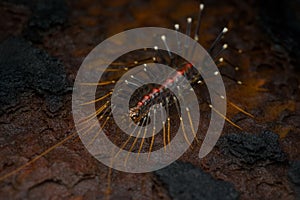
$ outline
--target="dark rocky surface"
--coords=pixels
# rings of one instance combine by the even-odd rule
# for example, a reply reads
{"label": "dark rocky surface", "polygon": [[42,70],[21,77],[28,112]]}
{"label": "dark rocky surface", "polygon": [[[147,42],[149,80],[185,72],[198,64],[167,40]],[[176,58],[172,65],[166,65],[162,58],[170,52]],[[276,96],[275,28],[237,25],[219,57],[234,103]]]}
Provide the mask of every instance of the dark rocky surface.
{"label": "dark rocky surface", "polygon": [[46,97],[52,110],[55,109],[55,99],[58,99],[57,95],[60,95],[66,92],[67,84],[66,75],[62,64],[57,60],[48,55],[45,51],[35,48],[28,42],[20,38],[12,37],[0,43],[0,76],[2,77],[0,83],[1,91],[0,98],[1,112],[4,112],[5,107],[14,106],[18,103],[22,95],[29,95],[28,92],[35,92]]}
{"label": "dark rocky surface", "polygon": [[238,162],[242,162],[244,164],[252,165],[259,162],[261,164],[268,164],[274,162],[283,162],[287,160],[287,158],[285,154],[281,148],[278,141],[279,137],[278,135],[272,132],[268,131],[264,131],[263,133],[257,134],[242,133],[236,134],[229,134],[224,136],[220,138],[218,146],[222,152],[226,155],[231,156],[237,158]]}
{"label": "dark rocky surface", "polygon": [[188,163],[176,162],[163,169],[156,171],[155,173],[161,181],[165,183],[165,187],[168,188],[169,193],[172,198],[178,200],[204,200],[208,199],[215,200],[222,200],[220,199],[229,200],[238,199],[239,194],[234,188],[233,184],[224,181],[216,180],[209,174],[198,168]]}
{"label": "dark rocky surface", "polygon": [[294,185],[294,188],[297,195],[297,198],[300,199],[300,161],[298,160],[296,161],[291,161],[290,167],[288,171],[288,174],[289,178]]}

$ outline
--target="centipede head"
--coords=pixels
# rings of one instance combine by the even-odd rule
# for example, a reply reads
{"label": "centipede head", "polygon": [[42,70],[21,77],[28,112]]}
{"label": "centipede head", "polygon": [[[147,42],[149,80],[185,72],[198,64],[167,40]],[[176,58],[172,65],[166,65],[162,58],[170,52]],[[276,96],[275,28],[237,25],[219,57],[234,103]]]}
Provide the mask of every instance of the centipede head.
{"label": "centipede head", "polygon": [[141,113],[141,109],[137,107],[133,107],[129,109],[129,115],[131,119],[132,119],[134,123],[140,125],[138,126],[142,126],[146,125],[145,122],[147,122],[147,116],[149,115],[145,114],[144,115]]}
{"label": "centipede head", "polygon": [[132,107],[131,109],[130,107],[129,114],[130,118],[134,121],[134,123],[138,124],[140,121],[141,120],[140,109],[136,107]]}

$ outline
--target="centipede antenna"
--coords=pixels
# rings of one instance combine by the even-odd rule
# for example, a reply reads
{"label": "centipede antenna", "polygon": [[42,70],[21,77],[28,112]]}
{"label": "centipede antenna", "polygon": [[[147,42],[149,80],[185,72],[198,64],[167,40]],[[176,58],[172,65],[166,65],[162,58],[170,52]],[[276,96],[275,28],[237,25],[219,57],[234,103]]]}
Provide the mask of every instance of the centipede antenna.
{"label": "centipede antenna", "polygon": [[221,30],[221,34],[220,32],[219,34],[212,44],[208,51],[209,53],[213,53],[212,52],[216,45],[228,31],[228,28],[226,27],[224,27],[222,31]]}
{"label": "centipede antenna", "polygon": [[209,107],[219,115],[222,117],[228,122],[235,127],[241,130],[242,130],[242,128],[233,122],[231,120],[221,113],[215,108],[210,104]]}
{"label": "centipede antenna", "polygon": [[172,53],[171,53],[168,45],[166,41],[166,37],[167,36],[163,35],[162,34],[161,39],[163,42],[165,46],[170,57],[171,59],[173,57]]}
{"label": "centipede antenna", "polygon": [[228,48],[228,44],[225,43],[222,47],[213,57],[213,59],[217,58],[222,52]]}
{"label": "centipede antenna", "polygon": [[201,19],[204,8],[204,4],[200,4],[199,7],[199,12],[198,16],[197,25],[196,27],[194,39],[197,41],[199,40],[199,34],[201,22]]}

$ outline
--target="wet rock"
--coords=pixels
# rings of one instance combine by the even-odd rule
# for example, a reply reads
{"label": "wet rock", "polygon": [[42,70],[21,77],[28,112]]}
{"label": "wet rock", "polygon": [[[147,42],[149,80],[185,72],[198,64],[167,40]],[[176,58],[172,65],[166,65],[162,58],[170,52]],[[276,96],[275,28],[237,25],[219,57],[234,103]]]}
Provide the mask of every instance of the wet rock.
{"label": "wet rock", "polygon": [[278,140],[279,136],[271,131],[265,131],[258,135],[245,133],[233,134],[229,134],[224,136],[219,139],[218,146],[223,154],[230,156],[235,158],[242,163],[250,165],[260,162],[262,162],[266,164],[274,162],[281,162],[286,161],[287,157],[280,147]]}
{"label": "wet rock", "polygon": [[296,195],[297,193],[297,198],[300,199],[300,160],[295,161],[291,162],[291,164],[288,172],[288,176],[290,180],[294,185],[296,187],[294,188]]}
{"label": "wet rock", "polygon": [[169,193],[173,199],[178,199],[191,200],[208,199],[215,200],[220,199],[224,200],[228,199],[238,199],[239,194],[231,183],[223,181],[213,179],[213,177],[205,172],[189,163],[176,162],[171,165],[161,170],[156,171],[155,173],[161,181],[165,184],[168,189]]}
{"label": "wet rock", "polygon": [[[31,46],[31,44],[20,38],[13,37],[3,41],[0,45],[0,78],[1,76],[0,85],[0,111],[9,106],[13,106],[17,104],[20,97],[26,95],[26,93],[33,91],[46,97],[48,96],[48,102],[54,102],[56,106],[60,104],[56,101],[50,101],[57,95],[63,94],[67,86],[66,75],[62,64],[56,59],[51,57],[45,52]],[[56,110],[55,108],[51,108],[51,110]]]}

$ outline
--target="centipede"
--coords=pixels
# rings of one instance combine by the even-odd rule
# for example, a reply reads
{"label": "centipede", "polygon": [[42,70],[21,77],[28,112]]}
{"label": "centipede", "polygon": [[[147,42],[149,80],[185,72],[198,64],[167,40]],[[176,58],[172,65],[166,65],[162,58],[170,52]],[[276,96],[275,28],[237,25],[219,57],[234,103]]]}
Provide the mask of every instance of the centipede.
{"label": "centipede", "polygon": [[[174,138],[176,130],[181,129],[185,143],[191,146],[193,137],[197,143],[203,142],[203,138],[198,138],[197,133],[199,118],[190,114],[195,107],[191,106],[190,91],[196,91],[198,102],[215,114],[222,118],[232,126],[238,129],[243,129],[212,104],[208,92],[208,84],[215,81],[214,77],[219,75],[242,87],[242,81],[218,71],[212,71],[205,81],[202,75],[190,61],[170,50],[170,38],[166,35],[155,34],[157,44],[164,46],[163,50],[157,46],[144,48],[131,51],[118,57],[104,69],[99,82],[79,82],[82,91],[86,87],[96,86],[95,98],[85,90],[80,97],[85,96],[87,100],[81,100],[81,104],[75,105],[84,109],[85,106],[95,105],[95,112],[87,114],[80,122],[78,129],[83,130],[81,137],[86,146],[94,149],[93,145],[100,137],[100,131],[90,134],[98,122],[90,123],[94,117],[101,124],[100,129],[106,130],[106,135],[120,150],[115,151],[114,160],[125,158],[123,162],[126,167],[130,153],[136,153],[137,158],[143,153],[148,153],[148,159],[152,152],[161,149],[166,149]],[[228,67],[238,72],[240,68],[221,55],[226,51],[231,51],[239,56],[244,51],[231,47],[223,40],[230,29],[226,26],[220,28],[220,32],[211,43],[210,47],[206,49],[208,55],[204,55],[202,65],[207,65],[209,59],[220,67]],[[202,14],[204,10],[204,4],[200,4],[198,16],[194,27],[193,18],[187,17],[185,29],[180,29],[180,24],[175,24],[173,28],[175,32],[177,49],[182,55],[195,54],[195,44],[191,46],[186,38],[179,40],[179,34],[183,34],[197,42],[201,37],[200,31]],[[253,118],[251,114],[226,98],[224,94],[213,91],[221,101],[226,99],[230,106],[247,116]],[[152,67],[152,63],[166,65],[175,70],[169,71],[163,67]],[[117,158],[122,150],[129,152],[122,158]],[[178,95],[185,101],[182,111]],[[122,109],[128,106],[118,114],[112,115],[115,110]],[[91,65],[95,68],[100,64],[93,60]],[[116,115],[124,115],[119,120],[116,124]],[[130,130],[128,134],[124,134],[124,130]],[[128,98],[128,105],[123,103]],[[148,127],[151,122],[155,122],[152,126]],[[162,78],[160,74],[168,74]],[[177,90],[177,96],[173,92]]]}
{"label": "centipede", "polygon": [[[166,50],[161,50],[155,45],[151,48],[139,49],[133,52],[130,52],[115,59],[112,63],[108,63],[109,67],[104,70],[102,76],[98,82],[87,82],[81,83],[84,87],[95,86],[97,87],[95,95],[92,100],[85,101],[81,104],[82,108],[91,105],[95,107],[96,112],[92,113],[87,113],[87,117],[82,119],[81,124],[82,126],[81,131],[87,135],[95,127],[92,125],[87,125],[90,119],[96,118],[102,129],[106,132],[106,136],[117,146],[122,150],[135,153],[138,160],[140,153],[147,153],[148,157],[151,158],[151,152],[160,149],[167,149],[172,140],[174,139],[176,131],[183,122],[187,122],[182,129],[183,137],[186,143],[192,148],[192,142],[187,135],[190,133],[195,140],[196,145],[201,145],[202,138],[198,136],[194,122],[201,119],[194,119],[191,115],[191,108],[188,104],[189,103],[188,94],[190,88],[185,88],[187,82],[195,90],[199,105],[203,109],[215,113],[221,117],[229,124],[235,128],[243,129],[227,116],[218,111],[212,104],[209,98],[208,93],[207,84],[201,75],[196,69],[193,63],[178,55],[170,51],[168,45],[168,37],[165,35],[159,35],[160,41]],[[230,68],[236,73],[240,73],[240,67],[223,56],[223,52],[230,51],[236,56],[244,53],[242,49],[238,49],[224,42],[226,36],[230,31],[229,26],[219,27],[219,33],[206,50],[210,57],[219,68]],[[186,18],[186,23],[182,29],[180,24],[174,24],[173,29],[176,33],[184,34],[197,42],[201,40],[201,25],[204,9],[204,4],[199,4],[199,11],[196,20],[190,17]],[[133,91],[129,101],[127,112],[128,117],[123,119],[122,123],[130,128],[135,127],[130,135],[124,134],[121,128],[117,126],[114,120],[113,112],[118,109],[118,105],[111,102],[113,94],[120,100],[116,103],[122,103],[122,96],[126,95],[129,91]],[[75,132],[60,142],[51,147],[44,152],[22,166],[0,178],[2,180],[22,170],[57,147],[69,140],[79,136]],[[243,81],[229,75],[220,71],[213,72],[213,75],[220,75],[229,82],[243,87]],[[145,84],[137,75],[132,75],[125,79],[121,77],[128,72],[139,66],[141,76],[149,79],[151,83]],[[255,117],[244,108],[227,98],[228,105],[240,112],[247,117],[253,118]],[[182,99],[186,99],[187,104],[184,106],[184,113],[180,111],[180,107],[178,98],[171,90],[177,90]],[[169,72],[164,68],[152,68],[150,63],[159,64],[163,64],[171,67],[175,71]],[[98,133],[90,136],[86,144],[90,147],[98,138]],[[170,75],[165,79],[157,81],[157,75],[164,72]],[[148,126],[152,121],[156,122],[158,118],[160,123],[153,125],[150,129]],[[118,89],[116,84],[121,82],[126,89]],[[113,152],[113,159],[118,159],[119,151]],[[108,185],[110,185],[111,170],[110,168],[108,179]],[[128,165],[128,160],[125,155],[124,165]],[[159,129],[158,135],[153,133]],[[219,95],[220,100],[225,96]]]}

